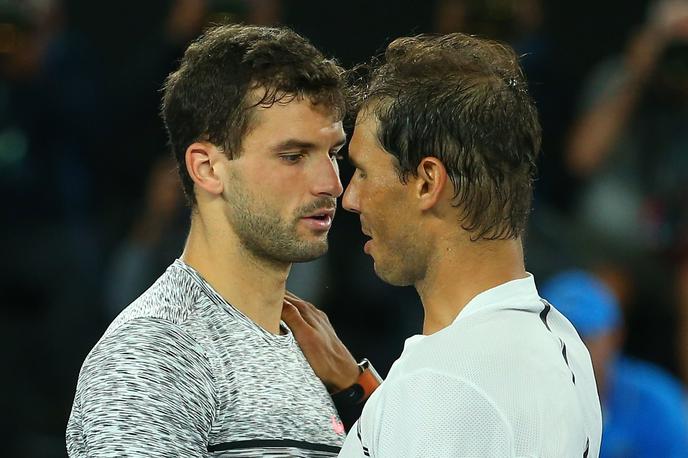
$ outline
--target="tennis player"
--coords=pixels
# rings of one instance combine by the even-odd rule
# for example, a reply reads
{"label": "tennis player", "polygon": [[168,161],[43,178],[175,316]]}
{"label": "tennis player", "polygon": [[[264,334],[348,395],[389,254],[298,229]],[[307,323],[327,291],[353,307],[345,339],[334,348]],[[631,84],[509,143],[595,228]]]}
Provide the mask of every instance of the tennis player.
{"label": "tennis player", "polygon": [[[370,238],[363,248],[373,259],[376,273],[389,284],[415,286],[424,306],[423,334],[409,338],[383,384],[372,394],[342,447],[341,457],[597,457],[600,449],[601,412],[589,353],[568,320],[538,295],[533,276],[525,271],[522,239],[531,205],[532,185],[541,136],[538,116],[512,48],[495,42],[458,34],[442,36],[420,36],[396,39],[387,49],[383,59],[372,62],[371,76],[360,84],[358,114],[348,156],[356,171],[343,197],[344,208],[359,214],[363,233]],[[289,320],[297,337],[303,333],[298,318]]]}
{"label": "tennis player", "polygon": [[87,357],[81,370],[66,435],[70,457],[140,456],[155,457],[240,457],[267,456],[314,457],[336,456],[346,435],[330,394],[347,387],[360,376],[357,364],[336,337],[330,343],[330,366],[352,370],[337,370],[326,386],[315,375],[289,329],[281,321],[285,284],[292,263],[311,260],[324,254],[328,246],[327,237],[342,188],[336,159],[346,139],[341,122],[345,107],[341,67],[318,52],[308,41],[288,29],[244,26],[222,26],[210,30],[187,49],[180,66],[165,82],[162,111],[185,192],[193,209],[190,230],[183,253],[151,287],[117,317]]}

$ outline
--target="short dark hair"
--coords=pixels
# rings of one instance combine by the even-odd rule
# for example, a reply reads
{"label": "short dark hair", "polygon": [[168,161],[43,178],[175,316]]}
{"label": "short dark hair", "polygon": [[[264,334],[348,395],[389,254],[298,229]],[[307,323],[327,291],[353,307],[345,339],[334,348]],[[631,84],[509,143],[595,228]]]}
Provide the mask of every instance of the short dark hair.
{"label": "short dark hair", "polygon": [[[345,112],[345,100],[343,70],[334,60],[325,58],[310,42],[290,29],[240,25],[224,25],[210,28],[188,47],[177,70],[168,76],[163,88],[162,115],[168,134],[170,146],[176,159],[184,191],[190,206],[196,202],[193,190],[193,182],[186,169],[184,156],[187,148],[195,141],[206,140],[222,148],[231,159],[239,156],[243,139],[250,127],[252,109],[258,106],[270,106],[275,103],[285,103],[297,98],[307,97],[315,104],[323,105],[341,119]],[[249,96],[254,89],[265,90],[258,102]]]}
{"label": "short dark hair", "polygon": [[525,79],[513,50],[505,44],[458,33],[440,36],[422,35],[397,39],[389,45],[383,56],[374,59],[367,67],[369,73],[353,85],[353,105],[356,110],[369,110],[378,120],[377,137],[383,148],[395,157],[400,180],[405,183],[410,174],[416,177],[418,164],[424,157],[435,156],[443,162],[454,187],[454,205],[461,209],[461,223],[463,228],[471,233],[472,240],[517,238],[524,232],[532,200],[532,185],[536,171],[536,158],[540,148],[541,132],[537,111],[527,91]]}

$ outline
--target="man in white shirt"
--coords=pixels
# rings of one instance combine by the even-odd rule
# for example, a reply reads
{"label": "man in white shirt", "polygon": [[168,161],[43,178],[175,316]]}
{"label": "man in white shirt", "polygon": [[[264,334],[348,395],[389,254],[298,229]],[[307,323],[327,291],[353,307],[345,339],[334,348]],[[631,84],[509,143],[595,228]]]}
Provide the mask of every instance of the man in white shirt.
{"label": "man in white shirt", "polygon": [[[363,232],[370,237],[363,250],[373,258],[376,274],[393,285],[415,285],[425,308],[423,335],[411,337],[383,383],[368,400],[360,418],[346,438],[340,457],[597,457],[600,451],[601,413],[590,356],[571,324],[551,305],[539,298],[532,275],[525,271],[522,238],[531,204],[536,157],[540,146],[540,125],[514,51],[501,44],[460,34],[437,37],[422,36],[397,39],[388,48],[383,59],[373,62],[369,79],[358,89],[358,115],[348,155],[356,170],[343,198],[344,208],[359,214]],[[298,340],[312,338],[307,326],[309,310],[300,307],[304,321],[288,306],[285,315]],[[315,359],[308,344],[302,346],[312,364]]]}

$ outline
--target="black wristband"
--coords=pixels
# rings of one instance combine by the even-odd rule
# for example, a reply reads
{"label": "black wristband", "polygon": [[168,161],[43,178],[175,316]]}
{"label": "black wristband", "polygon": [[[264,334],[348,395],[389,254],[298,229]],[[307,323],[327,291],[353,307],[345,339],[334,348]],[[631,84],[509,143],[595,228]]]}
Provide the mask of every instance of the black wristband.
{"label": "black wristband", "polygon": [[354,405],[360,403],[363,399],[365,393],[363,388],[359,383],[355,383],[348,388],[333,394],[331,396],[335,405]]}

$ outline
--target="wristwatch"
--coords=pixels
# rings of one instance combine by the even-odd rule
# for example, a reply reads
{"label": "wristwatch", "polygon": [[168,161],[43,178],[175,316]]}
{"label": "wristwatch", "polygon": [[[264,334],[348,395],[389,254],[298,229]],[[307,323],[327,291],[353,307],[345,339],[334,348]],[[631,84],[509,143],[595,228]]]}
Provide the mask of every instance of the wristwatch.
{"label": "wristwatch", "polygon": [[352,405],[361,403],[366,400],[375,390],[382,383],[382,379],[369,361],[365,358],[358,363],[360,373],[356,382],[350,387],[331,395],[335,404],[342,403]]}

